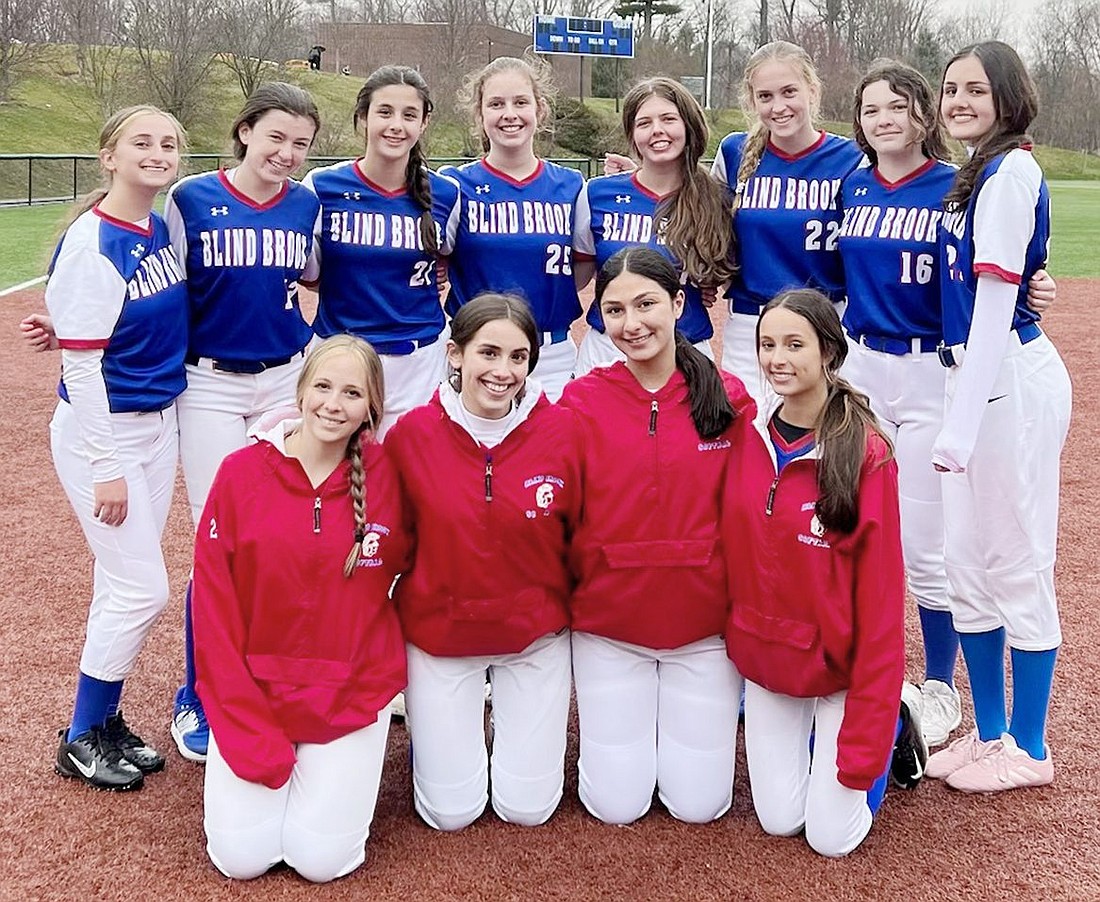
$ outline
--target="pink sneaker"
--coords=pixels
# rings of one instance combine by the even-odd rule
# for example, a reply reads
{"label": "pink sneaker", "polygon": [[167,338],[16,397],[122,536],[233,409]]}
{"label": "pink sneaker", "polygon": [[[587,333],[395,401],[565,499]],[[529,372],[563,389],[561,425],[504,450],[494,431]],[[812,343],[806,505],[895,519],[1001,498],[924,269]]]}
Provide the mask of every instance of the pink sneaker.
{"label": "pink sneaker", "polygon": [[945,748],[933,754],[928,758],[924,776],[936,779],[945,779],[956,771],[977,761],[994,741],[986,742],[980,741],[976,728],[966,735],[953,741]]}
{"label": "pink sneaker", "polygon": [[991,793],[1011,789],[1047,785],[1053,781],[1054,771],[1052,757],[1048,748],[1046,759],[1036,760],[1018,746],[1014,738],[1005,732],[1000,739],[988,744],[984,754],[973,763],[958,769],[946,779],[947,785],[961,791],[975,793]]}

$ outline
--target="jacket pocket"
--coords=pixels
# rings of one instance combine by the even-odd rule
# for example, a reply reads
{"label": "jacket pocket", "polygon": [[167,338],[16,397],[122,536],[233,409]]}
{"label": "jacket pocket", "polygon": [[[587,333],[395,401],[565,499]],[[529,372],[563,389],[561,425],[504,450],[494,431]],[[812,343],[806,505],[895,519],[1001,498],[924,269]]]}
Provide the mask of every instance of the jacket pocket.
{"label": "jacket pocket", "polygon": [[255,678],[261,681],[299,686],[316,686],[341,687],[349,683],[352,675],[350,666],[347,662],[322,659],[299,658],[266,654],[254,654],[246,656],[247,665]]}
{"label": "jacket pocket", "polygon": [[804,651],[808,651],[818,643],[819,629],[817,624],[801,621],[765,615],[756,610],[734,602],[732,609],[732,622],[736,628],[766,642],[780,644]]}
{"label": "jacket pocket", "polygon": [[713,539],[697,540],[661,540],[605,544],[601,549],[609,568],[613,570],[640,568],[693,568],[706,567],[711,563],[716,543]]}
{"label": "jacket pocket", "polygon": [[451,596],[448,607],[451,619],[457,622],[502,623],[522,619],[546,603],[547,591],[540,587],[531,587],[515,593],[494,598],[472,597],[463,598]]}

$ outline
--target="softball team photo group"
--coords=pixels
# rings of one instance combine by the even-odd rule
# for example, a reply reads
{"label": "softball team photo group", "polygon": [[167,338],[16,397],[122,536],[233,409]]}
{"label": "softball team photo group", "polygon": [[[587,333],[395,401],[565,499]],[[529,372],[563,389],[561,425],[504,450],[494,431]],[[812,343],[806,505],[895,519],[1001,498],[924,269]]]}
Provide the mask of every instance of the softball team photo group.
{"label": "softball team photo group", "polygon": [[[209,859],[226,876],[249,880],[281,862],[315,883],[342,877],[364,863],[392,717],[409,729],[414,811],[432,829],[457,832],[491,810],[506,823],[535,828],[553,816],[563,797],[571,698],[579,727],[578,793],[585,810],[605,824],[632,824],[658,800],[675,819],[700,825],[723,817],[732,805],[738,728],[742,719],[752,805],[762,830],[833,857],[852,853],[870,832],[888,785],[913,790],[926,775],[966,793],[989,793],[1050,784],[1055,769],[1045,730],[1060,633],[1054,583],[1060,459],[1071,411],[1070,377],[1039,321],[1057,291],[1044,269],[1050,235],[1049,195],[1027,132],[1037,112],[1035,88],[1016,51],[999,41],[967,46],[948,62],[938,89],[904,63],[877,61],[854,91],[851,140],[818,128],[821,83],[808,53],[792,43],[770,42],[748,59],[742,88],[749,129],[725,137],[707,171],[708,123],[697,101],[676,79],[648,77],[624,96],[622,122],[630,157],[610,156],[594,179],[535,155],[535,139],[550,118],[548,69],[536,59],[498,58],[468,77],[460,96],[484,156],[432,172],[421,142],[434,108],[429,87],[414,69],[385,65],[368,77],[351,112],[364,153],[295,180],[322,122],[308,92],[280,81],[259,86],[229,128],[235,165],[176,180],[187,137],[174,117],[150,105],[122,109],[103,126],[98,154],[106,182],[75,213],[52,257],[43,311],[20,324],[29,348],[60,351],[59,401],[49,430],[56,471],[93,554],[93,588],[70,718],[58,733],[55,771],[101,790],[138,790],[166,761],[122,716],[123,686],[164,606],[183,605],[186,641],[170,731],[181,756],[204,764],[203,819]],[[180,458],[195,530],[194,568],[182,597],[171,597],[161,544],[175,481]],[[917,601],[924,679],[904,682],[906,589]],[[977,726],[965,734],[956,674],[962,648]],[[317,291],[316,317],[303,317],[300,287]],[[714,305],[729,304],[722,336],[713,337]],[[966,146],[965,162],[949,163],[948,137]]]}

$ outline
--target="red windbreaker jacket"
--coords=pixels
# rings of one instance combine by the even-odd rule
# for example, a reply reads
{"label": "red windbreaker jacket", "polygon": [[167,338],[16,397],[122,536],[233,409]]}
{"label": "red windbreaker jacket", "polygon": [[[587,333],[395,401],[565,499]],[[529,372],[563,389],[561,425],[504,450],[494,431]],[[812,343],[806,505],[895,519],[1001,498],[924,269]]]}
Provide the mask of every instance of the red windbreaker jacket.
{"label": "red windbreaker jacket", "polygon": [[[720,494],[731,442],[728,431],[714,440],[701,440],[691,417],[687,386],[679,370],[656,394],[644,389],[621,361],[568,383],[559,404],[576,412],[581,428],[583,448],[583,504],[580,523],[571,546],[571,560],[579,582],[571,598],[572,629],[657,649],[675,648],[724,631],[728,604],[718,526]],[[738,378],[722,373],[727,391],[740,419],[751,418],[756,408]]]}
{"label": "red windbreaker jacket", "polygon": [[344,462],[315,490],[298,461],[283,454],[281,423],[257,444],[238,450],[224,459],[213,484],[197,531],[192,602],[198,691],[222,755],[237,777],[278,789],[288,780],[296,758],[294,743],[326,743],[375,722],[379,713],[406,684],[405,652],[398,619],[387,593],[394,579],[407,565],[408,547],[396,474],[381,447],[372,441],[363,445],[368,529],[356,570],[349,579],[341,572],[354,535],[354,515],[348,491],[348,462]]}
{"label": "red windbreaker jacket", "polygon": [[407,413],[386,435],[385,446],[398,471],[416,544],[412,567],[396,586],[395,599],[407,641],[434,656],[465,656],[518,653],[540,637],[568,626],[567,602],[571,588],[566,552],[580,504],[579,445],[574,414],[550,404],[540,392],[523,421],[492,448],[482,446],[446,412],[440,398],[441,386],[428,404]]}
{"label": "red windbreaker jacket", "polygon": [[859,484],[859,515],[856,530],[847,535],[824,529],[813,512],[818,495],[816,454],[790,462],[777,477],[775,452],[767,433],[766,416],[753,423],[747,420],[734,424],[723,506],[722,531],[726,552],[731,605],[726,637],[728,653],[743,676],[771,691],[795,697],[821,697],[848,690],[837,755],[840,782],[852,789],[867,790],[885,768],[894,740],[904,668],[904,575],[899,524],[897,468],[880,436],[870,432]]}

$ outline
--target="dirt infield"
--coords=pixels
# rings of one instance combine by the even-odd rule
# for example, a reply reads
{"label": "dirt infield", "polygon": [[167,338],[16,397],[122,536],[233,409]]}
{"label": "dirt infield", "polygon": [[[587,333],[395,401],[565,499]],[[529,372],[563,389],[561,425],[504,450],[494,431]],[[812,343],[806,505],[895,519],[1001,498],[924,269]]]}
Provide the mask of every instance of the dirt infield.
{"label": "dirt infield", "polygon": [[[90,556],[51,467],[47,434],[59,364],[56,355],[33,355],[22,348],[15,324],[42,303],[39,289],[0,300],[0,449],[10,458],[0,493],[0,511],[12,530],[3,548],[0,594],[0,784],[7,787],[0,819],[0,900],[242,900],[565,899],[632,899],[999,900],[1011,894],[1035,900],[1100,900],[1100,791],[1093,726],[1100,722],[1097,671],[1100,532],[1091,524],[1100,471],[1095,439],[1100,438],[1100,332],[1092,320],[1100,306],[1100,281],[1066,280],[1048,327],[1073,375],[1075,412],[1064,464],[1058,580],[1065,638],[1057,674],[1049,735],[1058,774],[1054,786],[995,797],[966,797],[930,780],[913,793],[890,792],[867,842],[847,860],[827,861],[813,854],[802,839],[766,838],[753,817],[742,754],[738,764],[733,811],[705,828],[677,823],[659,805],[638,824],[623,828],[604,826],[586,815],[576,797],[576,720],[571,728],[565,801],[549,824],[536,830],[510,827],[489,814],[458,835],[441,835],[424,826],[412,812],[407,736],[401,726],[393,728],[366,867],[333,885],[315,888],[284,869],[244,885],[221,878],[205,857],[201,821],[201,768],[176,757],[168,728],[172,697],[182,671],[182,596],[192,548],[181,480],[164,542],[176,599],[153,632],[123,699],[129,721],[165,752],[172,751],[165,773],[151,777],[141,793],[115,797],[60,779],[51,771],[57,731],[69,714],[90,585]],[[909,623],[912,651],[920,644],[913,611]]]}

